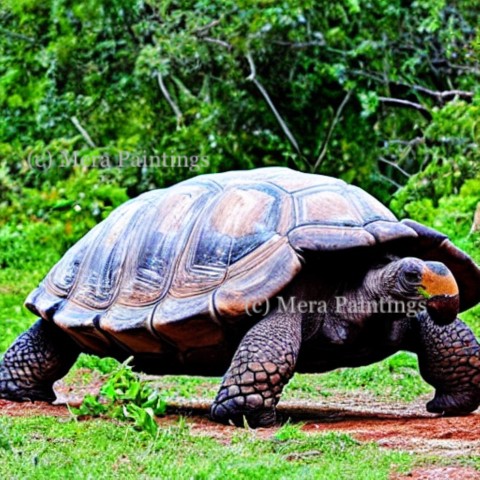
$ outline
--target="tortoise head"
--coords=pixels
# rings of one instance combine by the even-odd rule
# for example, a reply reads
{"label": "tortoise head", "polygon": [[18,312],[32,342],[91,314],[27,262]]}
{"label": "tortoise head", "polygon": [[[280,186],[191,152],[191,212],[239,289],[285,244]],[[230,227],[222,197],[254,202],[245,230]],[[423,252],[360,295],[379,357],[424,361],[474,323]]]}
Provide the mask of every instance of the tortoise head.
{"label": "tortoise head", "polygon": [[434,322],[440,325],[445,325],[451,323],[456,319],[460,306],[459,291],[457,283],[453,274],[443,263],[431,261],[424,261],[414,258],[405,258],[401,260],[401,272],[399,276],[399,282],[406,291],[415,292],[425,299],[426,309],[428,313]]}
{"label": "tortoise head", "polygon": [[457,283],[452,273],[444,264],[439,262],[426,261],[422,277],[422,285],[419,291],[427,300],[427,311],[433,320],[437,323],[443,325],[448,324],[454,321],[458,314],[460,306],[459,291]]}

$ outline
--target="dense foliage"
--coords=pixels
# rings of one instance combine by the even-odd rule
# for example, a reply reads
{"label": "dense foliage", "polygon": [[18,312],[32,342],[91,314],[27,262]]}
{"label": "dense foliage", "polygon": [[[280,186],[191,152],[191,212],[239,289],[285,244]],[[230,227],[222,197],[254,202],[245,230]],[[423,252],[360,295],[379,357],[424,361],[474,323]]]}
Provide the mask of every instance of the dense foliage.
{"label": "dense foliage", "polygon": [[479,114],[480,108],[478,7],[466,0],[345,0],[337,2],[307,0],[211,2],[204,1],[116,0],[3,0],[0,7],[0,268],[27,269],[39,278],[69,246],[120,203],[144,190],[166,186],[198,173],[285,164],[301,170],[333,175],[362,186],[392,207],[398,215],[416,218],[443,230],[475,255],[479,234],[468,236],[480,194]]}
{"label": "dense foliage", "polygon": [[[268,165],[288,164],[304,170],[336,175],[365,187],[385,201],[413,173],[440,168],[445,161],[453,171],[472,175],[472,164],[479,159],[474,144],[478,139],[476,120],[480,98],[477,92],[479,43],[476,29],[479,10],[468,1],[422,0],[418,1],[350,0],[335,2],[306,0],[219,2],[194,1],[58,0],[5,0],[0,8],[0,157],[2,161],[0,188],[8,202],[19,186],[51,189],[69,177],[91,175],[92,164],[103,170],[103,180],[127,188],[130,195],[152,187],[166,185],[200,172]],[[160,157],[160,167],[148,165],[154,156]],[[122,169],[107,168],[122,163]]]}

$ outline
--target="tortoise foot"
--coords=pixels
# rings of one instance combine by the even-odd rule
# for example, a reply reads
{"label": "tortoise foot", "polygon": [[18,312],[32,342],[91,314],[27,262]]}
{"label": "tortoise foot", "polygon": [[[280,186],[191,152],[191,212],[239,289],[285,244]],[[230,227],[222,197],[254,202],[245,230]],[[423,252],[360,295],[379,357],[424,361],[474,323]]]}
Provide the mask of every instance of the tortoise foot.
{"label": "tortoise foot", "polygon": [[254,428],[274,426],[277,422],[277,415],[275,407],[269,401],[270,406],[266,405],[262,397],[258,394],[254,394],[243,396],[227,397],[228,389],[222,389],[211,407],[210,417],[215,421],[224,424],[233,424],[239,427],[247,427]]}
{"label": "tortoise foot", "polygon": [[0,365],[0,399],[18,402],[29,402],[40,401],[53,402],[56,398],[52,383],[41,383],[31,378],[19,378],[15,369],[8,369],[4,363]]}
{"label": "tortoise foot", "polygon": [[56,396],[52,388],[20,388],[13,386],[8,386],[5,388],[0,388],[0,399],[18,402],[28,402],[43,401],[51,403],[56,400]]}
{"label": "tortoise foot", "polygon": [[466,415],[476,410],[480,404],[480,389],[468,390],[452,393],[436,392],[435,397],[427,403],[426,407],[428,412],[435,413],[441,413],[447,416],[455,416]]}

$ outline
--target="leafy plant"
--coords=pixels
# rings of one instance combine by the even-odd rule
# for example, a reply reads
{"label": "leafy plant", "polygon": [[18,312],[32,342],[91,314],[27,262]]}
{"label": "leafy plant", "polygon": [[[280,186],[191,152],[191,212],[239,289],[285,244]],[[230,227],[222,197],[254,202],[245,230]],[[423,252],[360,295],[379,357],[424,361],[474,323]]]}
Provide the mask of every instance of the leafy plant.
{"label": "leafy plant", "polygon": [[108,376],[107,380],[101,388],[99,395],[86,395],[80,407],[71,409],[76,416],[108,416],[112,418],[134,422],[136,427],[149,433],[153,436],[157,434],[158,427],[154,417],[165,414],[166,408],[166,403],[156,390],[147,383],[141,380],[128,364],[129,359]]}

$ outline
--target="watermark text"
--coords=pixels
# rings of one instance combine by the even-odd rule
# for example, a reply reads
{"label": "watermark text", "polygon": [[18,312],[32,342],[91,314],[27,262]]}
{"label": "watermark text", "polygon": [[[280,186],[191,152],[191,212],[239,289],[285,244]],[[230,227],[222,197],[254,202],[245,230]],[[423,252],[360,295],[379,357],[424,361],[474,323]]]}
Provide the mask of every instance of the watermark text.
{"label": "watermark text", "polygon": [[114,154],[103,153],[96,155],[88,154],[84,154],[79,151],[70,152],[66,150],[54,153],[48,150],[40,153],[36,152],[31,152],[27,157],[26,161],[30,168],[38,170],[48,170],[52,168],[70,168],[74,167],[108,169],[113,168],[126,168],[130,167],[143,168],[183,168],[191,170],[199,170],[208,167],[210,163],[209,157],[204,155],[167,155],[166,153],[149,155],[143,152],[139,153],[128,151],[119,151]]}
{"label": "watermark text", "polygon": [[292,297],[287,298],[279,296],[272,299],[265,299],[254,304],[245,306],[246,314],[250,316],[257,315],[266,316],[274,307],[278,313],[295,314],[295,313],[306,314],[317,314],[321,315],[334,314],[346,317],[364,315],[365,317],[378,314],[390,314],[403,315],[407,317],[414,317],[421,311],[426,309],[426,300],[414,300],[406,301],[390,299],[389,298],[372,301],[365,299],[357,299],[353,300],[344,296],[336,296],[329,300],[305,300]]}

